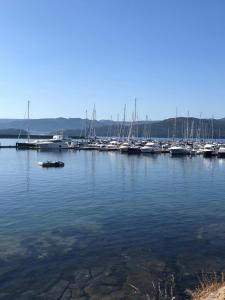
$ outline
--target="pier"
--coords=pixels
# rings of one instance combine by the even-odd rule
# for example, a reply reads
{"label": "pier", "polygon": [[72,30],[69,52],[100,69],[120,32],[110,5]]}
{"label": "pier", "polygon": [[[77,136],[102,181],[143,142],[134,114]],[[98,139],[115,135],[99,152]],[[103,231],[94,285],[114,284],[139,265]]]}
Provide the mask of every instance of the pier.
{"label": "pier", "polygon": [[0,145],[0,149],[4,148],[5,149],[16,149],[16,145]]}

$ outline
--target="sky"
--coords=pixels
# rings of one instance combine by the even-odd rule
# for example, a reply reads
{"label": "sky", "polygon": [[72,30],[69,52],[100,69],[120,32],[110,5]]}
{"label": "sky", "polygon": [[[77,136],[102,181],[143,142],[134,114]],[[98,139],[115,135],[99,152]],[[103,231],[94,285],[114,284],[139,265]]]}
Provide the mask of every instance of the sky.
{"label": "sky", "polygon": [[124,105],[127,105],[126,118],[130,119],[134,108],[134,99],[137,99],[138,119],[145,119],[147,114],[149,119],[157,120],[175,116],[177,110],[179,116],[187,116],[188,112],[192,116],[197,116],[221,118],[225,116],[225,0],[59,0],[0,0],[0,118],[23,118],[28,99],[31,103],[31,118],[54,117],[85,117],[86,109],[90,118],[95,104],[97,119],[122,119]]}

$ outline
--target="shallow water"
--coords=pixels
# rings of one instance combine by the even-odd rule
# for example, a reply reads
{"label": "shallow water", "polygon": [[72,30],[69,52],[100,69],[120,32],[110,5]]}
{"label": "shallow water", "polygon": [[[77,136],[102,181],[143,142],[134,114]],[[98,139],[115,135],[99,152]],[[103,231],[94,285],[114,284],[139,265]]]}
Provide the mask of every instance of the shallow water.
{"label": "shallow water", "polygon": [[[201,272],[220,272],[225,270],[225,159],[205,159],[201,157],[187,158],[172,158],[168,155],[124,155],[115,152],[79,151],[50,152],[20,151],[13,149],[0,149],[0,299],[150,299],[171,299],[171,293],[178,299],[186,299],[185,289],[195,287],[198,283],[198,277]],[[37,166],[39,160],[63,160],[66,167],[58,169],[44,169]]]}

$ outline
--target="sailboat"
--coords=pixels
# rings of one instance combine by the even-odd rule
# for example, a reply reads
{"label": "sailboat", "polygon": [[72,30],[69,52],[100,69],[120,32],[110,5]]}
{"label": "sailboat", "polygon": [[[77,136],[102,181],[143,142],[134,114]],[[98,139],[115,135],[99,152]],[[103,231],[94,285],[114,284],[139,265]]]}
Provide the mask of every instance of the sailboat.
{"label": "sailboat", "polygon": [[17,142],[16,144],[16,148],[19,149],[27,150],[28,149],[32,149],[36,148],[36,144],[31,142],[30,141],[30,129],[29,127],[30,123],[29,125],[30,115],[30,102],[28,99],[28,105],[27,103],[28,107],[27,120],[27,141],[25,142]]}

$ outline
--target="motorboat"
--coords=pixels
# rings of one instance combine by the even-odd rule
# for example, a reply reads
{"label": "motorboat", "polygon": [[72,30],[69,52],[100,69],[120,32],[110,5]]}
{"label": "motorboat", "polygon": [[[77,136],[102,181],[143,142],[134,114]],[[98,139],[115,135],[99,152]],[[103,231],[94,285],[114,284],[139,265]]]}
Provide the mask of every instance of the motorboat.
{"label": "motorboat", "polygon": [[204,150],[204,149],[205,148],[201,147],[197,149],[196,150],[196,155],[202,155]]}
{"label": "motorboat", "polygon": [[192,155],[190,156],[195,156],[197,152],[197,149],[193,148],[193,144],[188,144],[190,145],[187,144],[185,148],[186,148],[187,154]]}
{"label": "motorboat", "polygon": [[140,154],[141,152],[140,146],[135,145],[131,145],[128,149],[127,153],[130,154]]}
{"label": "motorboat", "polygon": [[190,149],[190,154],[191,156],[195,156],[197,154],[197,150],[193,148]]}
{"label": "motorboat", "polygon": [[71,140],[69,139],[63,138],[63,136],[61,135],[54,135],[52,139],[43,140],[39,140],[35,141],[36,147],[37,149],[44,150],[57,150],[68,149],[70,148]]}
{"label": "motorboat", "polygon": [[119,147],[120,152],[123,153],[128,153],[130,147],[129,143],[125,142]]}
{"label": "motorboat", "polygon": [[162,144],[161,149],[161,153],[169,153],[170,152],[169,147],[170,149],[170,146],[167,142],[166,144]]}
{"label": "motorboat", "polygon": [[206,144],[203,149],[203,156],[206,157],[210,157],[215,156],[216,152],[215,145],[211,144]]}
{"label": "motorboat", "polygon": [[118,151],[119,149],[119,145],[121,144],[117,141],[111,141],[110,143],[106,144],[102,144],[99,149],[99,151]]}
{"label": "motorboat", "polygon": [[83,150],[98,150],[105,144],[93,143],[89,143],[84,145],[80,148]]}
{"label": "motorboat", "polygon": [[147,144],[140,148],[140,149],[142,153],[149,153],[154,154],[161,153],[161,149],[159,145],[157,144],[159,143],[152,142],[148,142]]}
{"label": "motorboat", "polygon": [[217,153],[218,158],[225,158],[225,145],[221,146],[220,146]]}
{"label": "motorboat", "polygon": [[190,154],[190,153],[186,147],[182,145],[175,145],[171,147],[170,148],[170,152],[172,156],[182,156]]}

